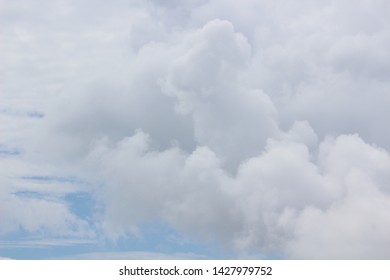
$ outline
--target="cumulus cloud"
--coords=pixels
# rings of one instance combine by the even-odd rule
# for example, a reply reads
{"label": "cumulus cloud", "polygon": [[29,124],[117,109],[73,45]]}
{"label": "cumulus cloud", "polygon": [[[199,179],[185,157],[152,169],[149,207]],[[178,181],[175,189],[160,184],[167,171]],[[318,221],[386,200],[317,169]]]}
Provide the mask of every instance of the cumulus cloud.
{"label": "cumulus cloud", "polygon": [[[390,10],[387,1],[303,1],[299,3],[258,1],[200,1],[123,1],[109,5],[102,2],[90,13],[91,2],[66,1],[45,3],[49,14],[25,1],[25,7],[1,2],[3,13],[7,15],[1,48],[5,62],[0,68],[5,99],[0,111],[2,135],[0,159],[5,171],[0,171],[0,209],[0,235],[15,232],[20,227],[29,232],[42,231],[69,236],[103,236],[114,241],[129,235],[142,236],[142,223],[163,223],[184,235],[205,242],[219,242],[223,248],[238,257],[274,257],[300,259],[389,258],[390,212],[390,135],[387,128],[390,83],[387,79],[390,67],[388,50],[390,33],[386,11]],[[72,211],[61,196],[81,190],[91,192],[103,211],[93,219],[95,227]],[[36,173],[77,175],[92,184],[86,185],[55,183],[58,189],[21,182],[20,178]],[[27,189],[46,195],[26,199],[17,193]],[[27,112],[39,112],[39,119]]]}
{"label": "cumulus cloud", "polygon": [[[184,45],[188,45],[185,52],[172,61],[162,87],[163,92],[175,98],[176,102],[175,108],[178,113],[191,115],[194,126],[194,135],[198,144],[207,146],[220,155],[224,156],[228,162],[238,163],[247,157],[260,151],[264,145],[267,137],[271,137],[278,132],[276,120],[277,112],[270,98],[260,90],[246,88],[240,85],[240,73],[248,62],[250,55],[250,46],[243,35],[235,32],[231,23],[226,21],[216,20],[207,23],[204,27],[193,34]],[[236,149],[240,142],[240,150]]]}

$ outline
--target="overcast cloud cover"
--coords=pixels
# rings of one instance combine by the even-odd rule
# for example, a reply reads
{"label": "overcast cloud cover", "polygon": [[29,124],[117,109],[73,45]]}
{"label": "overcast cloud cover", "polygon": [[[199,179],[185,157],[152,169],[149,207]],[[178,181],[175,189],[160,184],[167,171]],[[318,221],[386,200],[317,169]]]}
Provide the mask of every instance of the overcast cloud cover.
{"label": "overcast cloud cover", "polygon": [[37,258],[30,250],[45,249],[40,258],[67,257],[82,258],[266,258],[299,259],[390,259],[390,253],[390,51],[390,2],[386,0],[268,1],[198,0],[178,1],[28,0],[12,1],[0,0],[0,257]]}

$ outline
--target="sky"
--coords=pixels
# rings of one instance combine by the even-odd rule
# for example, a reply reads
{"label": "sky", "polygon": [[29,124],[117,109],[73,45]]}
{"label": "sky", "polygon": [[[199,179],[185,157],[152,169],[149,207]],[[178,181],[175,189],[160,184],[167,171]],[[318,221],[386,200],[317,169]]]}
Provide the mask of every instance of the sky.
{"label": "sky", "polygon": [[390,259],[390,71],[390,2],[386,0],[265,1],[203,0],[120,0],[116,1],[90,0],[0,0],[0,258],[25,259]]}

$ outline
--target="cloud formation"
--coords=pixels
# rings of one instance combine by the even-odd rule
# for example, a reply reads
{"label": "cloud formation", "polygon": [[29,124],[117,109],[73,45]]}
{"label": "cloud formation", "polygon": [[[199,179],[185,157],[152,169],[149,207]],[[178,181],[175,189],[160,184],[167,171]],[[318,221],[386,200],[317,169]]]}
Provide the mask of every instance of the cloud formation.
{"label": "cloud formation", "polygon": [[[237,257],[273,257],[299,259],[389,259],[390,235],[390,135],[385,121],[389,119],[390,85],[387,78],[390,70],[389,44],[390,30],[386,13],[390,8],[386,1],[311,1],[291,2],[198,0],[194,1],[123,1],[109,5],[102,2],[90,13],[91,3],[73,1],[47,2],[41,11],[26,0],[23,7],[2,1],[5,43],[0,44],[3,64],[1,69],[5,100],[1,113],[1,133],[5,135],[1,141],[0,176],[0,235],[14,232],[20,227],[29,232],[42,231],[92,239],[95,233],[114,241],[130,235],[142,236],[142,223],[155,222],[166,224],[185,236],[206,242],[218,242]],[[27,188],[19,179],[36,173],[54,176],[77,175],[91,184],[55,183],[57,187],[30,186],[30,190],[46,195],[27,199],[17,194]],[[72,212],[62,195],[79,191],[89,191],[103,210],[87,222]],[[26,112],[39,112],[39,119]]]}

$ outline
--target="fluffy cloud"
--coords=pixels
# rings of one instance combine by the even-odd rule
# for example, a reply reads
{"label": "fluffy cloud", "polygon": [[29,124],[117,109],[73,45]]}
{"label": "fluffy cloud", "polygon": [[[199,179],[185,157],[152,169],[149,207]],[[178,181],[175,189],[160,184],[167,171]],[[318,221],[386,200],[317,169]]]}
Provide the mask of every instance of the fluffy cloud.
{"label": "fluffy cloud", "polygon": [[[275,248],[287,246],[287,256],[294,258],[328,258],[332,259],[343,258],[384,258],[388,257],[385,249],[376,247],[380,244],[388,244],[387,233],[389,229],[386,213],[389,205],[388,187],[390,158],[387,152],[365,144],[356,134],[325,140],[321,145],[317,159],[310,157],[307,148],[302,144],[275,143],[268,147],[266,153],[242,166],[238,179],[245,190],[252,189],[244,208],[250,211],[245,215],[250,218],[248,227],[253,230],[253,226],[266,224],[265,230],[257,230],[263,234],[255,235],[255,240],[260,236],[271,238],[263,243],[267,246],[271,245]],[[249,241],[246,246],[253,247],[253,241]]]}
{"label": "fluffy cloud", "polygon": [[[56,234],[92,236],[88,223],[71,211],[60,195],[77,191],[93,191],[97,202],[103,206],[103,213],[94,217],[98,233],[113,240],[130,235],[142,236],[140,224],[156,222],[166,224],[182,234],[199,240],[219,242],[238,257],[325,258],[389,258],[390,204],[390,133],[385,129],[388,118],[390,61],[387,48],[390,36],[386,14],[389,8],[387,1],[304,1],[298,4],[287,1],[271,3],[264,1],[177,1],[123,1],[110,5],[103,3],[91,12],[87,2],[66,1],[45,3],[48,14],[36,7],[2,3],[4,13],[13,16],[3,20],[7,27],[3,33],[6,43],[0,43],[5,63],[0,68],[6,100],[1,109],[1,118],[12,125],[1,124],[2,142],[1,164],[7,172],[0,172],[1,189],[0,234],[10,233],[20,227],[29,232],[41,230]],[[20,177],[43,171],[50,175],[73,174],[93,183],[96,187],[61,185],[54,196],[53,189],[30,185],[30,190],[51,195],[27,200],[14,194],[27,188],[20,183]],[[42,112],[33,121],[28,112]]]}
{"label": "fluffy cloud", "polygon": [[[194,125],[194,135],[198,144],[207,146],[220,155],[224,156],[228,162],[238,163],[249,156],[258,153],[264,145],[267,137],[271,137],[278,132],[276,120],[277,113],[270,98],[260,90],[246,88],[240,85],[240,74],[249,61],[250,53],[250,46],[243,35],[235,32],[231,23],[225,21],[215,20],[208,23],[201,29],[193,34],[184,45],[188,45],[185,52],[172,61],[162,87],[164,93],[175,98],[176,102],[176,112],[183,114],[191,114]],[[239,142],[241,149],[236,149]]]}

